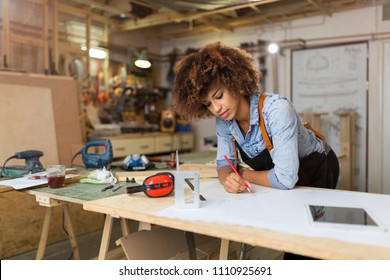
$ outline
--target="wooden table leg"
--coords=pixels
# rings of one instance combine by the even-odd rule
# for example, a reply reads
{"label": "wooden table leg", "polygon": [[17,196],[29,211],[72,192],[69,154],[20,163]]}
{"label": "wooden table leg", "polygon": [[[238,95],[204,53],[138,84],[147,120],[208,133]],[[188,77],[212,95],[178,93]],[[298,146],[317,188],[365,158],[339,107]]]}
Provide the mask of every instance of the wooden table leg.
{"label": "wooden table leg", "polygon": [[78,245],[76,237],[70,217],[69,209],[68,204],[63,204],[64,218],[64,222],[66,226],[68,233],[69,238],[73,254],[73,258],[77,260],[80,260],[80,254]]}
{"label": "wooden table leg", "polygon": [[147,230],[151,230],[151,225],[150,223],[140,222],[139,221],[138,231]]}
{"label": "wooden table leg", "polygon": [[195,260],[197,259],[196,250],[195,240],[195,236],[193,232],[189,232],[185,231],[186,240],[188,249],[189,257],[190,260]]}
{"label": "wooden table leg", "polygon": [[112,230],[113,218],[111,215],[106,215],[105,222],[103,230],[102,239],[99,254],[98,258],[99,260],[103,260],[106,259],[109,247],[109,244],[111,237]]}
{"label": "wooden table leg", "polygon": [[52,214],[52,208],[50,207],[48,207],[46,211],[42,230],[39,243],[37,252],[36,256],[36,260],[40,260],[43,259],[46,247],[48,236],[49,230]]}
{"label": "wooden table leg", "polygon": [[221,239],[220,253],[219,258],[221,260],[226,260],[228,259],[229,247],[229,240],[223,239]]}
{"label": "wooden table leg", "polygon": [[240,247],[240,251],[239,258],[241,260],[245,260],[246,256],[247,245],[245,243],[241,243]]}
{"label": "wooden table leg", "polygon": [[125,218],[120,218],[120,222],[122,234],[123,237],[127,236],[130,233],[127,221]]}

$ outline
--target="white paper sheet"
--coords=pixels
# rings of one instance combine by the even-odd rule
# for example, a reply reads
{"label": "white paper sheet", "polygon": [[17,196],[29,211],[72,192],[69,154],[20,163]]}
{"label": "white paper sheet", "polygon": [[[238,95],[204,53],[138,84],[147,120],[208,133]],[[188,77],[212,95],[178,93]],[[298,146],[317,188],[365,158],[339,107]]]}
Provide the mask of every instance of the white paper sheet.
{"label": "white paper sheet", "polygon": [[[39,172],[41,173],[36,173],[28,175],[24,177],[13,179],[8,180],[0,181],[0,185],[4,186],[8,186],[18,190],[29,188],[37,186],[44,185],[48,183],[48,180],[46,176],[46,172]],[[30,179],[31,176],[39,176],[43,178],[37,179]],[[65,178],[66,179],[73,178],[72,174],[67,174]]]}
{"label": "white paper sheet", "polygon": [[[173,206],[158,212],[157,215],[178,219],[226,224],[233,224],[280,231],[288,233],[314,237],[324,237],[353,242],[390,247],[390,195],[385,195],[356,192],[317,190],[298,188],[291,190],[280,190],[256,186],[252,186],[252,193],[230,194],[225,192],[222,186],[217,182],[210,182],[200,184],[200,192],[207,200],[201,202],[201,207],[194,209],[178,209]],[[344,228],[330,226],[318,228],[311,225],[307,209],[308,204],[313,205],[325,205],[363,208],[369,211],[385,230],[380,231],[364,230],[352,230],[348,227]]]}

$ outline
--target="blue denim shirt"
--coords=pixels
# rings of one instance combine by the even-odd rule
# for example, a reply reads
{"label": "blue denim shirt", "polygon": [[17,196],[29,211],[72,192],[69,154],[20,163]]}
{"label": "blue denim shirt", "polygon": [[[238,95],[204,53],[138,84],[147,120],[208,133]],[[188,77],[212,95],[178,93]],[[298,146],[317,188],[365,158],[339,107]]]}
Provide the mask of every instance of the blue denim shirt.
{"label": "blue denim shirt", "polygon": [[[315,136],[313,132],[305,128],[302,123],[291,102],[285,97],[277,94],[267,93],[264,103],[262,113],[266,129],[274,147],[270,153],[272,159],[275,166],[268,172],[268,178],[273,188],[282,189],[292,189],[298,180],[299,159],[300,159],[316,151],[322,153],[325,149],[325,145],[323,141]],[[260,95],[257,93],[250,96],[250,127],[246,135],[243,135],[236,120],[228,121],[216,118],[217,138],[218,142],[217,157],[217,170],[223,166],[229,166],[224,157],[225,154],[233,163],[234,159],[233,146],[231,139],[233,135],[238,144],[250,158],[255,157],[266,148],[261,132],[259,123],[258,106],[258,102]]]}

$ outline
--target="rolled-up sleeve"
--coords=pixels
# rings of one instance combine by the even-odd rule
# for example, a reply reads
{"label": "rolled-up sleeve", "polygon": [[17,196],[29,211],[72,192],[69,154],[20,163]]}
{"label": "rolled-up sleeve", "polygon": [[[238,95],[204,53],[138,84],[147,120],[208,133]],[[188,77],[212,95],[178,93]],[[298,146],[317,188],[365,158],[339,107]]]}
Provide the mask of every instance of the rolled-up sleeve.
{"label": "rolled-up sleeve", "polygon": [[275,167],[269,171],[268,178],[273,188],[282,189],[292,189],[298,180],[299,157],[298,156],[298,139],[297,126],[298,124],[297,115],[293,106],[287,99],[280,99],[276,100],[271,100],[271,103],[264,117],[268,123],[269,133],[273,143],[273,148],[271,151],[271,156]]}

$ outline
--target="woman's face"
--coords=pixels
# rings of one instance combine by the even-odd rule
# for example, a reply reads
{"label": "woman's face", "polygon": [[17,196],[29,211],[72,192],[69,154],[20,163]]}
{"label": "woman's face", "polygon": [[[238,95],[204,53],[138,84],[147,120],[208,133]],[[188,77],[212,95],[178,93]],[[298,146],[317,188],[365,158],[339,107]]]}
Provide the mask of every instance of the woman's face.
{"label": "woman's face", "polygon": [[211,87],[209,91],[204,99],[202,103],[212,114],[219,118],[226,120],[231,120],[235,118],[237,114],[240,104],[241,98],[237,98],[232,96],[227,88],[222,85],[218,84]]}

